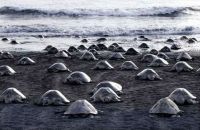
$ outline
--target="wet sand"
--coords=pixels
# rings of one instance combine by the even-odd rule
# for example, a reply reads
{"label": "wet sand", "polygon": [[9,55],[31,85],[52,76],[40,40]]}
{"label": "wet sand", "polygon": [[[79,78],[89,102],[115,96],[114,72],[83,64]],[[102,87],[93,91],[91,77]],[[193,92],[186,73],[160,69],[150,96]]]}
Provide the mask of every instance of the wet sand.
{"label": "wet sand", "polygon": [[[145,81],[135,80],[135,75],[139,72],[147,67],[148,63],[143,63],[139,62],[139,58],[136,56],[125,56],[127,60],[132,60],[140,69],[137,71],[121,71],[118,67],[126,60],[118,61],[107,60],[115,67],[115,70],[103,71],[98,71],[90,69],[99,61],[82,61],[78,59],[58,59],[51,55],[43,53],[15,53],[15,59],[0,60],[0,65],[10,65],[18,74],[11,76],[4,76],[0,78],[0,92],[9,87],[14,87],[18,89],[29,98],[29,102],[26,104],[0,104],[0,129],[24,129],[28,130],[49,129],[92,129],[105,129],[103,130],[112,129],[133,129],[138,130],[142,129],[149,130],[196,130],[200,129],[200,104],[181,106],[179,108],[184,111],[183,116],[174,118],[158,117],[151,117],[148,112],[154,103],[161,98],[168,96],[175,88],[182,87],[186,88],[193,94],[199,97],[200,93],[199,83],[200,84],[199,76],[194,73],[196,72],[186,72],[180,74],[166,71],[177,62],[173,59],[169,60],[170,66],[168,67],[164,67],[154,68],[156,71],[163,79],[162,81]],[[61,112],[66,110],[68,106],[53,106],[43,107],[34,105],[33,102],[49,89],[56,89],[60,91],[72,102],[78,99],[86,99],[90,101],[90,95],[88,94],[100,81],[109,80],[122,84],[124,94],[120,96],[124,102],[107,104],[97,103],[92,103],[97,109],[103,112],[92,118],[82,118],[70,119],[57,112]],[[64,62],[68,68],[73,71],[77,71],[77,70],[85,72],[91,77],[93,82],[85,85],[73,85],[63,84],[62,82],[65,76],[69,74],[68,72],[58,73],[47,73],[46,69],[55,62]],[[20,66],[16,65],[17,61],[24,55],[28,56],[36,61],[36,65],[26,66]],[[200,66],[200,57],[195,57],[194,61],[189,61],[188,63],[197,70]]]}

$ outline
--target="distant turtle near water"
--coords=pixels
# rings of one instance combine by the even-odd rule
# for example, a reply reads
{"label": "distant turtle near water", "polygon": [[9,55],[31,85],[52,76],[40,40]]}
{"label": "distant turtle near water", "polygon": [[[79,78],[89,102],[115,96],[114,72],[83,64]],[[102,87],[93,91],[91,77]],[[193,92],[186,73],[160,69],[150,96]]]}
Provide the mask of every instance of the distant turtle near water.
{"label": "distant turtle near water", "polygon": [[15,57],[9,52],[2,52],[0,55],[0,59],[13,59]]}
{"label": "distant turtle near water", "polygon": [[180,61],[178,62],[172,67],[170,71],[183,72],[187,72],[195,70],[193,68],[193,67],[190,66],[187,62],[183,61]]}
{"label": "distant turtle near water", "polygon": [[164,98],[163,98],[156,102],[154,106],[153,104],[153,106],[149,111],[150,114],[155,114],[161,116],[169,116],[178,115],[182,112],[178,107],[170,98],[166,97]]}
{"label": "distant turtle near water", "polygon": [[187,36],[184,36],[180,37],[180,40],[188,40],[188,37]]}
{"label": "distant turtle near water", "polygon": [[47,45],[49,46],[45,46],[47,47],[43,50],[48,51],[50,51],[48,50],[54,46],[50,45]]}
{"label": "distant turtle near water", "polygon": [[77,48],[77,49],[82,50],[87,50],[87,47],[84,45],[79,45]]}
{"label": "distant turtle near water", "polygon": [[16,74],[16,73],[10,66],[6,65],[1,65],[0,68],[0,76],[7,76]]}
{"label": "distant turtle near water", "polygon": [[43,94],[39,100],[40,101],[36,104],[44,106],[51,105],[65,105],[69,103],[70,102],[60,91],[56,90],[49,90]]}
{"label": "distant turtle near water", "polygon": [[91,98],[91,100],[92,98],[94,102],[100,102],[107,103],[116,102],[120,102],[120,98],[111,88],[107,87],[102,87],[100,88],[95,92]]}
{"label": "distant turtle near water", "polygon": [[119,52],[115,52],[117,53],[113,53],[109,58],[109,60],[122,60],[126,58]]}
{"label": "distant turtle near water", "polygon": [[116,47],[117,46],[111,45],[108,47],[109,52],[110,51],[115,51]]}
{"label": "distant turtle near water", "polygon": [[129,48],[125,53],[125,55],[139,55],[140,54],[137,50],[133,48]]}
{"label": "distant turtle near water", "polygon": [[75,52],[79,52],[79,49],[75,48],[77,47],[71,46],[68,48],[68,52],[72,53]]}
{"label": "distant turtle near water", "polygon": [[9,39],[5,37],[1,39],[1,40],[5,42],[9,41]]}
{"label": "distant turtle near water", "polygon": [[131,61],[126,61],[121,65],[120,69],[121,67],[121,70],[138,70],[139,68],[135,65],[136,64]]}
{"label": "distant turtle near water", "polygon": [[55,55],[55,57],[60,58],[69,58],[69,56],[66,52],[62,50],[62,51],[57,52]]}
{"label": "distant turtle near water", "polygon": [[165,41],[169,43],[174,43],[174,40],[170,38]]}
{"label": "distant turtle near water", "polygon": [[77,100],[70,105],[67,110],[67,111],[64,112],[64,114],[69,116],[71,118],[76,117],[76,118],[80,117],[84,118],[82,117],[88,117],[93,115],[97,115],[98,113],[98,112],[94,106],[86,100],[85,99],[83,100]]}
{"label": "distant turtle near water", "polygon": [[17,64],[20,65],[32,65],[36,63],[35,61],[28,57],[22,57],[18,62]]}
{"label": "distant turtle near water", "polygon": [[173,44],[171,47],[172,50],[177,50],[181,49],[180,45],[176,44]]}
{"label": "distant turtle near water", "polygon": [[138,39],[140,41],[152,41],[150,39],[144,36],[139,36]]}
{"label": "distant turtle near water", "polygon": [[196,42],[196,40],[191,38],[190,37],[187,41],[187,43],[191,44]]}
{"label": "distant turtle near water", "polygon": [[150,54],[146,54],[142,57],[141,62],[146,62],[150,63],[154,60],[158,58],[156,55]]}
{"label": "distant turtle near water", "polygon": [[58,53],[59,50],[55,47],[51,47],[47,50],[48,54],[54,54]]}
{"label": "distant turtle near water", "polygon": [[137,47],[139,48],[146,49],[150,48],[146,43],[142,43],[142,44]]}
{"label": "distant turtle near water", "polygon": [[105,38],[100,38],[95,41],[100,42],[104,42],[108,40]]}
{"label": "distant turtle near water", "polygon": [[158,52],[171,52],[171,49],[169,47],[165,46]]}
{"label": "distant turtle near water", "polygon": [[18,44],[20,43],[15,40],[11,40],[10,43],[11,44],[15,45],[13,44]]}
{"label": "distant turtle near water", "polygon": [[80,71],[76,71],[74,72],[73,72],[66,77],[64,81],[64,83],[71,84],[79,85],[87,83],[90,83],[92,81],[90,77],[85,73]]}
{"label": "distant turtle near water", "polygon": [[137,74],[135,78],[141,80],[152,80],[150,81],[157,80],[162,80],[162,78],[152,69],[147,68],[147,69],[142,70],[141,72]]}
{"label": "distant turtle near water", "polygon": [[92,93],[94,93],[100,88],[104,87],[108,87],[112,89],[112,90],[118,94],[122,94],[123,93],[122,90],[122,86],[118,83],[111,81],[103,81],[98,84],[97,85],[92,91]]}
{"label": "distant turtle near water", "polygon": [[148,53],[156,55],[159,53],[156,49],[153,49]]}
{"label": "distant turtle near water", "polygon": [[87,43],[89,41],[86,39],[82,39],[81,42],[83,43]]}
{"label": "distant turtle near water", "polygon": [[0,96],[0,102],[7,103],[7,104],[10,103],[24,103],[27,98],[25,98],[27,97],[23,95],[20,91],[15,88],[7,88]]}
{"label": "distant turtle near water", "polygon": [[54,64],[50,66],[47,70],[49,72],[55,73],[59,72],[63,72],[68,71],[66,72],[71,72],[66,66],[64,63],[54,63]]}
{"label": "distant turtle near water", "polygon": [[166,60],[169,60],[170,59],[165,53],[161,52],[160,51],[157,55],[157,56]]}
{"label": "distant turtle near water", "polygon": [[162,67],[169,66],[169,64],[165,59],[161,58],[156,58],[158,59],[154,59],[148,66],[153,67]]}
{"label": "distant turtle near water", "polygon": [[117,43],[112,43],[111,45],[115,46],[116,48],[121,46]]}
{"label": "distant turtle near water", "polygon": [[190,93],[187,89],[183,88],[178,88],[174,90],[168,97],[177,104],[179,105],[190,104],[194,104],[199,102],[197,101],[195,96]]}
{"label": "distant turtle near water", "polygon": [[86,60],[91,61],[98,60],[94,55],[92,52],[87,51],[79,58],[82,60]]}
{"label": "distant turtle near water", "polygon": [[107,61],[105,60],[101,60],[103,61],[99,61],[95,66],[93,69],[98,70],[111,70],[115,68]]}
{"label": "distant turtle near water", "polygon": [[189,61],[193,59],[187,52],[181,52],[176,59],[178,61]]}

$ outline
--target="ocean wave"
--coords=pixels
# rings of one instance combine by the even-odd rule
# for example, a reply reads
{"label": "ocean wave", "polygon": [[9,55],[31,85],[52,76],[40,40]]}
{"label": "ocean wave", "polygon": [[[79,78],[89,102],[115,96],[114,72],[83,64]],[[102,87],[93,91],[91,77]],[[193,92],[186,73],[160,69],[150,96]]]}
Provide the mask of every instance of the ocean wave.
{"label": "ocean wave", "polygon": [[21,8],[15,7],[5,6],[0,8],[0,14],[3,15],[23,15],[50,16],[61,16],[74,17],[93,16],[110,16],[121,17],[125,17],[130,16],[128,17],[135,16],[151,16],[176,17],[182,15],[189,15],[193,14],[197,12],[200,12],[200,8],[198,7],[179,7],[175,8],[169,7],[157,7],[149,8],[125,9],[82,9],[76,8],[78,9],[60,10],[52,10],[32,9]]}
{"label": "ocean wave", "polygon": [[24,26],[0,26],[0,34],[11,35],[19,35],[17,36],[24,35],[28,36],[31,35],[36,35],[43,34],[50,37],[59,36],[105,36],[113,36],[111,37],[120,36],[126,36],[145,35],[181,35],[196,34],[200,34],[200,28],[196,27],[192,27],[190,26],[182,28],[162,28],[142,29],[137,29],[117,28],[106,28],[98,27],[100,28],[95,27],[85,28],[86,27],[80,28],[71,28],[67,30],[65,30],[57,28],[50,27],[46,25],[40,25],[26,26],[22,25]]}

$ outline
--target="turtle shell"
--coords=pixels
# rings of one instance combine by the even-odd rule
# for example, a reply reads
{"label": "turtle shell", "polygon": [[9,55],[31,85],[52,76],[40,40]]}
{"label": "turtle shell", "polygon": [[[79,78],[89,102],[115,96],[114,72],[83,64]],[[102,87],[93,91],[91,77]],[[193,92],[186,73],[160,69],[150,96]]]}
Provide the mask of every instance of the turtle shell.
{"label": "turtle shell", "polygon": [[87,51],[79,58],[82,60],[98,60],[94,55],[92,52]]}
{"label": "turtle shell", "polygon": [[169,66],[169,63],[165,60],[162,58],[156,58],[158,59],[154,59],[149,65],[151,67],[160,67]]}
{"label": "turtle shell", "polygon": [[125,61],[121,66],[121,70],[138,70],[139,68],[135,65],[136,64],[131,61]]}
{"label": "turtle shell", "polygon": [[159,51],[162,52],[171,52],[171,49],[169,47],[165,46]]}
{"label": "turtle shell", "polygon": [[15,57],[9,52],[4,52],[0,54],[0,59],[13,59]]}
{"label": "turtle shell", "polygon": [[36,63],[35,61],[28,57],[23,57],[18,61],[18,65],[32,65]]}
{"label": "turtle shell", "polygon": [[169,60],[170,59],[165,53],[161,52],[159,52],[157,56],[166,60]]}
{"label": "turtle shell", "polygon": [[110,57],[109,59],[112,60],[122,60],[126,58],[119,52],[116,53],[113,53]]}
{"label": "turtle shell", "polygon": [[130,48],[126,51],[125,55],[139,55],[140,53],[136,50],[134,48]]}
{"label": "turtle shell", "polygon": [[149,63],[158,58],[156,55],[150,54],[145,54],[141,60],[143,62],[149,62]]}
{"label": "turtle shell", "polygon": [[172,67],[170,71],[182,72],[186,72],[194,70],[193,69],[187,62],[183,61],[180,61],[178,62]]}
{"label": "turtle shell", "polygon": [[150,48],[146,43],[142,43],[142,44],[137,47],[140,48],[144,48],[145,49]]}
{"label": "turtle shell", "polygon": [[60,51],[54,55],[56,56],[54,57],[61,58],[68,58],[70,56],[64,51]]}
{"label": "turtle shell", "polygon": [[62,72],[66,71],[70,72],[70,70],[66,67],[64,63],[54,63],[54,64],[50,66],[47,70],[49,71],[47,72],[54,72],[54,73],[58,72]]}
{"label": "turtle shell", "polygon": [[188,61],[193,59],[187,52],[183,52],[179,54],[176,60],[179,61]]}
{"label": "turtle shell", "polygon": [[16,72],[9,66],[5,65],[1,65],[0,68],[0,76],[14,75]]}
{"label": "turtle shell", "polygon": [[95,66],[93,69],[100,70],[110,70],[115,68],[107,61],[105,60],[101,60],[103,61],[99,61]]}
{"label": "turtle shell", "polygon": [[146,68],[148,69],[145,69],[136,75],[136,79],[145,80],[162,80],[162,78],[152,69]]}

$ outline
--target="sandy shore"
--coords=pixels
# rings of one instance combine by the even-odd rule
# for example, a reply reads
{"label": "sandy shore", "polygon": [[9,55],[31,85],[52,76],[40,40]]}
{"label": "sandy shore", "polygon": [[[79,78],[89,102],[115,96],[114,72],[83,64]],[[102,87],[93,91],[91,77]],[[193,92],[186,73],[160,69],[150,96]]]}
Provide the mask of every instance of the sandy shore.
{"label": "sandy shore", "polygon": [[[24,129],[28,130],[37,129],[103,129],[125,129],[168,130],[176,129],[177,130],[198,130],[200,127],[200,108],[199,104],[194,105],[180,106],[181,110],[185,111],[181,117],[175,118],[153,117],[149,116],[148,112],[154,103],[161,98],[168,96],[175,88],[182,87],[186,88],[198,97],[200,94],[199,84],[200,84],[199,76],[194,73],[196,72],[183,73],[179,74],[167,71],[176,61],[172,59],[169,61],[170,65],[169,67],[154,68],[156,71],[163,79],[162,81],[143,81],[135,80],[135,75],[142,70],[147,67],[148,63],[140,63],[137,56],[125,56],[127,60],[131,60],[141,68],[137,71],[121,71],[119,68],[123,61],[108,61],[117,69],[108,71],[96,71],[91,69],[98,61],[81,61],[78,59],[60,59],[56,58],[52,55],[48,55],[44,53],[15,53],[15,59],[1,60],[0,65],[9,65],[18,73],[13,76],[5,76],[0,78],[0,92],[9,87],[16,87],[29,98],[29,103],[25,104],[0,104],[0,129]],[[90,95],[88,94],[100,81],[109,80],[117,82],[122,85],[124,94],[120,96],[124,102],[107,104],[93,103],[95,107],[103,112],[93,118],[75,119],[68,119],[68,118],[56,113],[66,110],[68,106],[46,107],[37,106],[33,105],[33,102],[49,89],[56,89],[60,91],[72,102],[78,99],[86,99],[90,101]],[[46,69],[55,62],[61,62],[65,63],[67,67],[73,71],[79,70],[87,73],[92,78],[93,82],[88,84],[75,86],[76,85],[71,85],[63,84],[62,82],[65,76],[70,74],[66,72],[62,73],[47,73]],[[16,63],[24,55],[28,56],[36,61],[37,65],[25,66],[17,66]],[[195,57],[195,61],[188,61],[189,64],[196,69],[198,69],[200,64],[200,57]]]}

